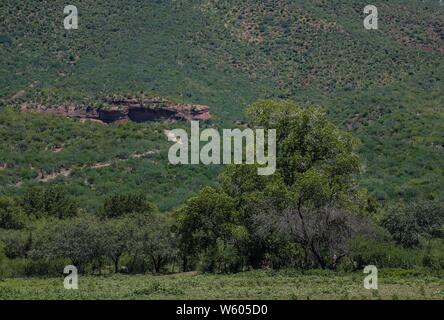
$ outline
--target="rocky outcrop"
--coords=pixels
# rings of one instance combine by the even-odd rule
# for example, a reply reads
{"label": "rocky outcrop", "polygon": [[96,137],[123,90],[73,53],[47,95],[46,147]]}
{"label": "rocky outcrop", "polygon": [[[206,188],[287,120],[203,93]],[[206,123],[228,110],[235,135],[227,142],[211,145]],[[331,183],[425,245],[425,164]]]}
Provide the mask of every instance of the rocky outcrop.
{"label": "rocky outcrop", "polygon": [[65,105],[49,106],[33,103],[22,103],[21,110],[25,112],[38,112],[55,114],[72,118],[85,119],[89,119],[105,123],[122,122],[130,120],[135,122],[156,121],[179,121],[206,120],[211,117],[208,106],[187,104],[177,104],[165,99],[155,97],[142,99],[132,98],[105,98],[104,101],[107,107],[101,108],[96,108],[88,106]]}

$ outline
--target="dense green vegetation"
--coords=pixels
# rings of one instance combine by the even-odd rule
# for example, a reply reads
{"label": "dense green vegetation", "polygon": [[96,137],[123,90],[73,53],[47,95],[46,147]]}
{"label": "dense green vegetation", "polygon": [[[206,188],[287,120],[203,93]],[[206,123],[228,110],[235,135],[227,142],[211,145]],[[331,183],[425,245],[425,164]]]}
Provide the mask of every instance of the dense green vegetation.
{"label": "dense green vegetation", "polygon": [[[398,199],[443,199],[443,88],[442,84],[443,68],[442,8],[437,1],[376,1],[380,16],[379,30],[367,31],[362,26],[364,1],[230,1],[195,0],[191,1],[129,1],[114,3],[103,1],[84,1],[78,4],[80,24],[78,30],[63,30],[63,1],[44,3],[29,0],[22,3],[7,1],[1,2],[0,41],[0,97],[4,105],[17,105],[24,101],[52,103],[72,102],[100,106],[102,97],[121,93],[140,94],[157,94],[178,100],[210,105],[216,123],[227,125],[243,118],[241,109],[259,98],[292,98],[304,105],[323,105],[336,123],[353,132],[362,142],[361,152],[366,170],[362,183],[380,201],[388,202]],[[1,165],[14,167],[0,170],[2,178],[1,193],[21,193],[7,186],[23,181],[24,187],[42,170],[48,172],[73,165],[81,167],[99,161],[110,161],[141,147],[159,147],[166,142],[158,124],[129,124],[116,130],[91,124],[73,124],[63,119],[14,115],[0,110],[2,142]],[[138,176],[156,176],[156,184],[150,184],[150,195],[163,210],[174,207],[216,175],[213,169],[204,168],[190,178],[174,179],[163,165],[154,167],[144,158],[134,164]],[[115,187],[117,179],[121,188],[146,190],[149,185],[134,181],[133,175],[121,174],[126,168],[106,168],[100,172],[109,172],[105,180],[97,177],[97,170],[86,170],[78,177],[77,172],[54,183],[68,183],[80,202],[96,208],[98,192],[91,192],[79,181],[92,180],[102,194]],[[183,181],[192,186],[165,196],[165,190],[179,187],[171,181]],[[84,132],[82,147],[71,140],[72,130]],[[25,163],[16,159],[17,154],[26,155],[28,150],[32,155]],[[56,154],[46,151],[64,144],[68,147]],[[48,133],[60,132],[49,138],[42,130]],[[184,177],[192,176],[186,169]],[[101,142],[97,135],[106,137]]]}
{"label": "dense green vegetation", "polygon": [[[444,267],[444,86],[444,23],[440,1],[378,0],[371,3],[379,7],[379,30],[366,31],[362,25],[366,1],[293,0],[172,0],[82,1],[76,4],[80,13],[78,30],[63,29],[63,1],[5,0],[0,3],[0,213],[0,277],[58,276],[66,264],[77,265],[89,290],[76,293],[66,293],[55,278],[44,280],[9,279],[0,283],[0,298],[44,297],[53,298],[334,298],[442,298],[442,271]],[[183,102],[209,105],[213,119],[201,125],[218,128],[251,126],[278,130],[278,159],[276,175],[259,177],[254,166],[171,166],[167,160],[169,144],[164,131],[176,128],[190,129],[187,123],[133,122],[106,125],[43,114],[19,112],[22,103],[103,107],[103,97],[122,95],[156,95]],[[373,294],[362,291],[359,270],[371,263],[383,269],[385,288]],[[238,275],[158,276],[128,276],[118,274],[185,272],[192,270]],[[106,274],[104,284],[91,274]],[[259,267],[275,270],[245,272]]]}
{"label": "dense green vegetation", "polygon": [[428,271],[385,270],[380,273],[380,289],[376,291],[365,290],[362,285],[364,274],[360,272],[348,274],[314,270],[305,272],[293,271],[280,272],[270,271],[258,271],[246,272],[233,275],[216,275],[191,273],[159,276],[147,275],[128,276],[124,275],[102,276],[80,276],[79,281],[79,290],[67,290],[63,288],[63,277],[45,278],[25,278],[10,279],[0,282],[0,299],[186,299],[197,299],[201,300],[212,299],[265,299],[301,300],[328,299],[365,299],[369,300],[390,299],[444,299],[443,278]]}
{"label": "dense green vegetation", "polygon": [[106,196],[98,210],[82,209],[65,188],[55,187],[29,187],[23,196],[15,198],[3,197],[1,202],[0,221],[1,264],[0,275],[7,277],[42,275],[58,275],[63,265],[71,263],[83,274],[100,273],[156,273],[198,270],[214,273],[229,273],[261,268],[306,270],[316,268],[347,271],[355,271],[373,263],[380,268],[425,268],[438,271],[444,269],[444,211],[440,202],[432,201],[384,209],[358,184],[360,161],[357,151],[358,142],[351,134],[336,127],[320,108],[303,108],[290,101],[279,102],[263,99],[247,107],[250,126],[276,129],[278,150],[276,173],[270,176],[257,175],[257,165],[230,165],[223,169],[217,186],[204,188],[171,213],[160,213],[145,194],[134,191]]}
{"label": "dense green vegetation", "polygon": [[180,205],[189,194],[205,185],[213,185],[217,170],[210,170],[204,166],[176,167],[169,165],[167,156],[169,144],[163,130],[172,128],[166,124],[154,123],[115,125],[101,125],[96,123],[75,121],[43,114],[35,114],[19,113],[11,109],[1,110],[0,123],[0,144],[1,148],[0,161],[5,167],[0,167],[0,177],[1,193],[11,195],[23,195],[29,187],[63,187],[76,198],[81,207],[89,209],[98,209],[105,196],[119,192],[123,193],[136,190],[143,191],[147,197],[164,210]]}

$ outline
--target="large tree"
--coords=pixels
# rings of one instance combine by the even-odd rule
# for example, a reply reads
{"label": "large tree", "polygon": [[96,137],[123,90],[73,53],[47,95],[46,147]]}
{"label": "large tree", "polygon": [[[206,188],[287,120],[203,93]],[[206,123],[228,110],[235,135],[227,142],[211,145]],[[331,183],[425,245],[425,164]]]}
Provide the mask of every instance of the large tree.
{"label": "large tree", "polygon": [[293,249],[298,251],[300,247],[305,254],[305,264],[316,265],[323,268],[336,266],[339,261],[348,251],[348,244],[353,232],[360,224],[356,214],[368,210],[367,195],[358,188],[356,179],[360,171],[360,162],[356,150],[359,142],[348,133],[341,130],[331,123],[322,109],[313,107],[303,108],[290,101],[276,101],[262,100],[248,107],[247,112],[251,127],[276,130],[277,165],[276,172],[270,176],[258,176],[257,165],[228,165],[220,176],[220,186],[216,188],[205,188],[197,196],[190,199],[179,212],[179,233],[181,237],[182,250],[192,255],[212,248],[222,240],[229,245],[234,244],[241,256],[246,257],[249,264],[255,267],[267,262],[266,256],[283,243],[294,243]]}
{"label": "large tree", "polygon": [[364,194],[357,187],[356,178],[360,170],[360,163],[356,150],[358,143],[350,134],[341,130],[328,120],[324,110],[313,107],[303,108],[290,101],[272,101],[264,100],[256,103],[247,108],[247,113],[253,126],[268,129],[277,129],[277,171],[272,177],[259,177],[254,170],[243,165],[227,167],[221,177],[222,190],[233,197],[244,223],[251,232],[252,239],[259,238],[263,242],[255,240],[252,246],[262,244],[262,249],[266,251],[267,243],[277,235],[284,240],[294,242],[303,247],[307,262],[323,267],[334,267],[340,258],[347,253],[349,239],[358,220],[350,213],[365,209],[367,203]]}

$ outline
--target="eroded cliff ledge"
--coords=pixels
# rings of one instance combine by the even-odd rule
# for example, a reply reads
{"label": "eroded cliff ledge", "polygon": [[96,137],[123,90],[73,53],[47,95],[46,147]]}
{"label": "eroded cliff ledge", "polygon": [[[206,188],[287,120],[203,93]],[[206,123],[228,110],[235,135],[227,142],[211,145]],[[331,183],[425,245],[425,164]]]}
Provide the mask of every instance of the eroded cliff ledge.
{"label": "eroded cliff ledge", "polygon": [[178,121],[206,120],[210,118],[209,108],[203,105],[183,104],[174,103],[168,100],[157,97],[140,99],[136,98],[104,98],[105,107],[101,108],[97,108],[89,106],[67,105],[61,105],[51,106],[35,103],[23,103],[20,107],[23,112],[34,112],[49,113],[73,118],[84,119],[89,119],[103,123],[124,122],[130,120],[135,122],[156,121]]}

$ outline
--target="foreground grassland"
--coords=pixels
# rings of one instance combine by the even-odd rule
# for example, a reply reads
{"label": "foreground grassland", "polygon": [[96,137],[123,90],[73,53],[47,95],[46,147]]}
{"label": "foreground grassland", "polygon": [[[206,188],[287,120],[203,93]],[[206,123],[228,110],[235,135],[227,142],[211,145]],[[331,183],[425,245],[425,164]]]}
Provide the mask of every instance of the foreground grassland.
{"label": "foreground grassland", "polygon": [[8,279],[0,280],[0,299],[302,299],[444,299],[444,274],[440,273],[425,272],[410,270],[381,270],[379,276],[379,290],[366,290],[363,286],[364,273],[337,273],[314,270],[305,273],[295,272],[279,272],[259,271],[247,272],[231,275],[211,275],[191,273],[159,276],[143,275],[84,276],[79,278],[79,290],[66,290],[63,286],[63,278],[32,278]]}

